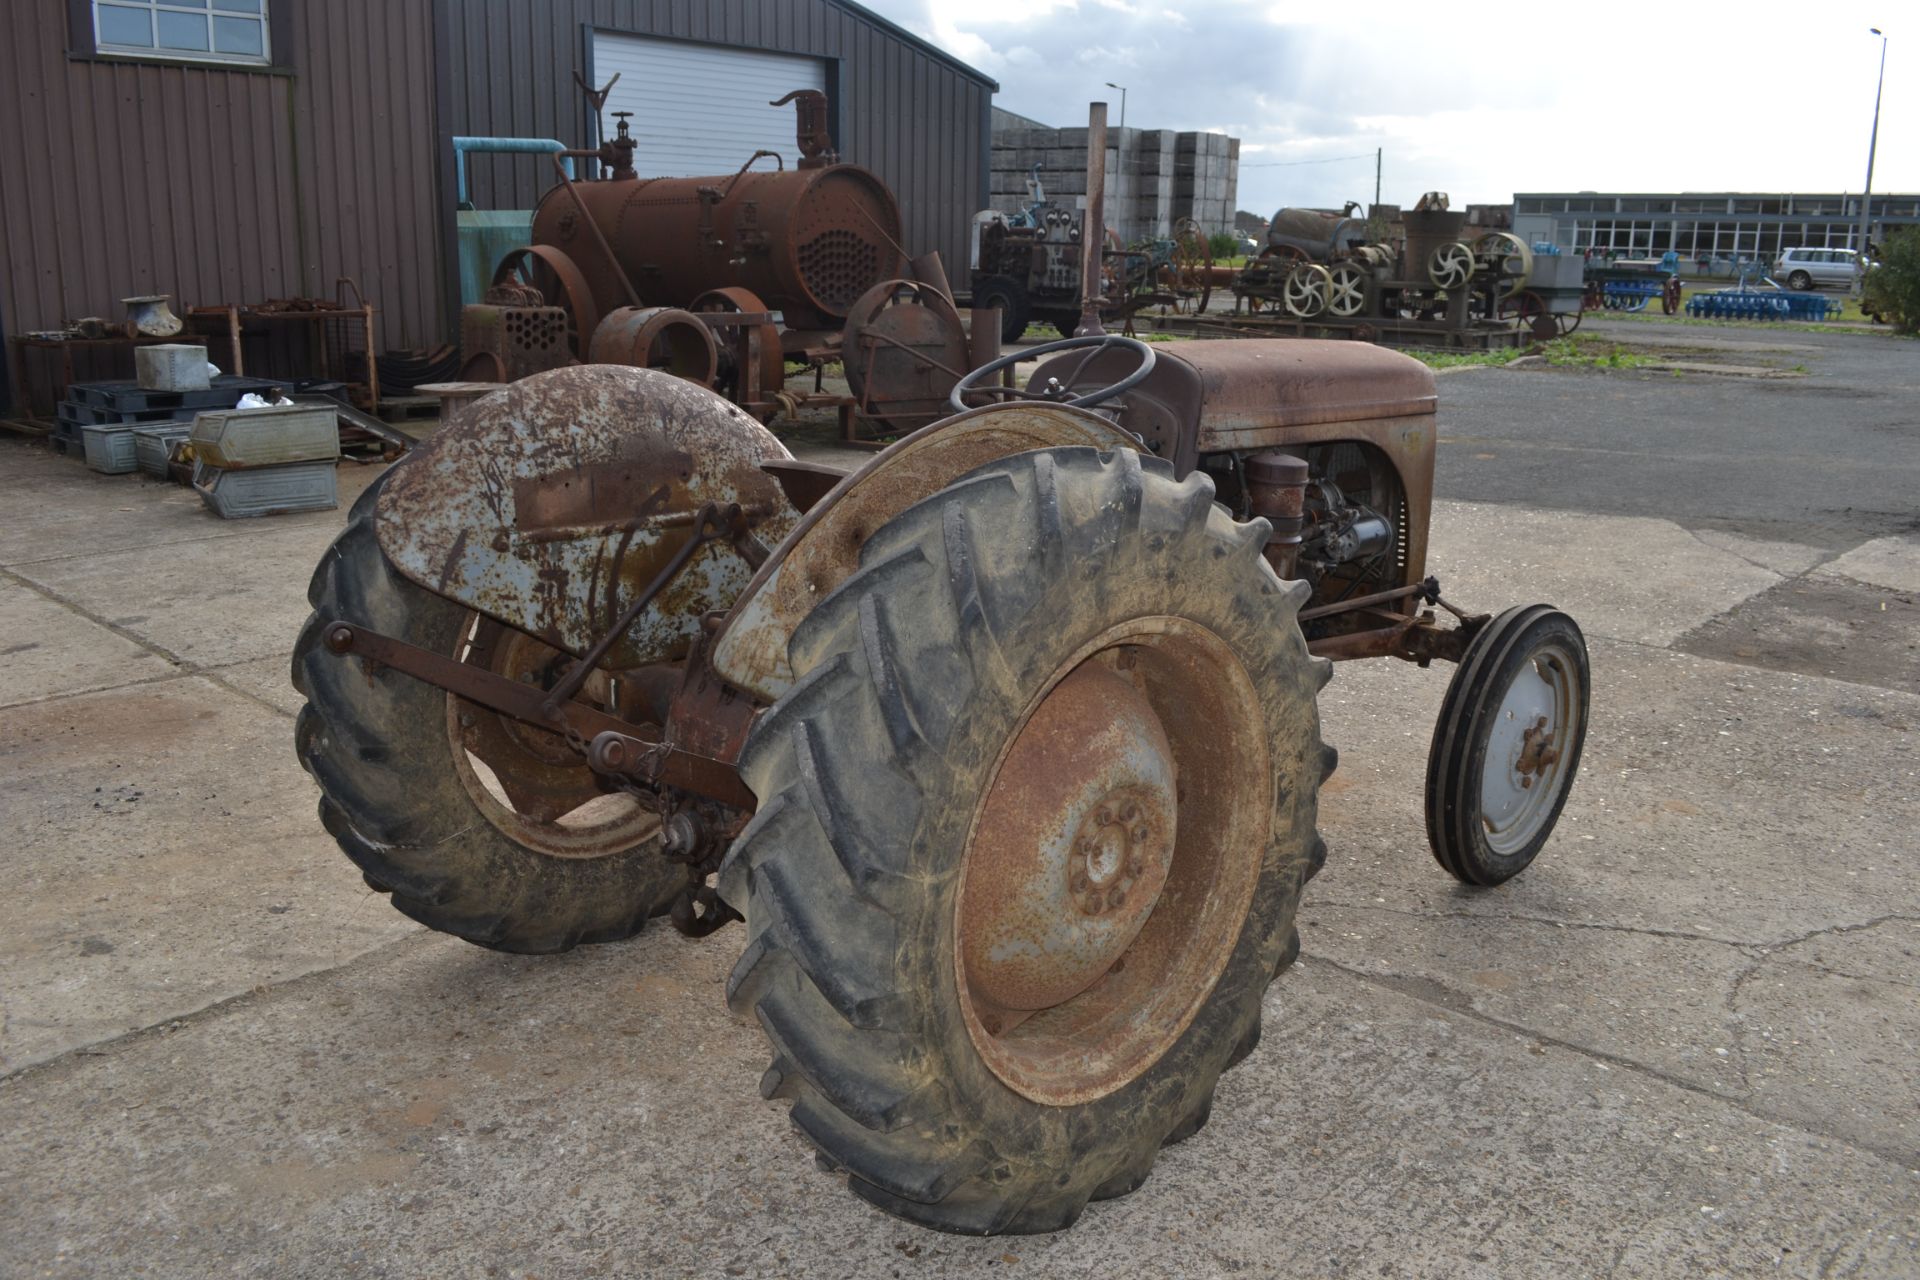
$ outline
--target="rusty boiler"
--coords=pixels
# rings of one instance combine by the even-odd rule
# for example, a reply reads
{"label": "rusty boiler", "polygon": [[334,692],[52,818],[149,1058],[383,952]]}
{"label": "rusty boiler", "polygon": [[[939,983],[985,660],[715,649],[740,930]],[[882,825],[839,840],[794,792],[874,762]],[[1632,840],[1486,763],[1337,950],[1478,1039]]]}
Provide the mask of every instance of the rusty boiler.
{"label": "rusty boiler", "polygon": [[[817,331],[839,328],[854,302],[877,283],[905,273],[900,209],[884,182],[862,167],[838,163],[826,135],[824,97],[807,90],[797,97],[800,161],[789,170],[777,152],[759,151],[731,176],[642,178],[620,165],[610,179],[557,185],[540,202],[533,220],[533,244],[558,248],[580,266],[601,315],[629,302],[621,272],[645,307],[687,307],[717,288],[745,289],[783,317],[786,330]],[[752,167],[767,159],[779,167],[772,171]],[[609,250],[619,269],[605,263]]]}

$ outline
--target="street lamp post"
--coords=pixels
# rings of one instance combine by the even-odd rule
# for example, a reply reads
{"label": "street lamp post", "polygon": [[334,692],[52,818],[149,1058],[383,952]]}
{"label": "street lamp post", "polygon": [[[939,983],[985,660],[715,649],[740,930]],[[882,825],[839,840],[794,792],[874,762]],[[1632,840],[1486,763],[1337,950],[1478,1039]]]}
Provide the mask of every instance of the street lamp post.
{"label": "street lamp post", "polygon": [[1867,259],[1867,246],[1870,227],[1870,202],[1872,177],[1877,141],[1877,130],[1883,84],[1887,37],[1879,28],[1870,28],[1870,33],[1880,37],[1882,42],[1867,167],[1860,217],[1861,225],[1853,289],[1856,296],[1862,293]]}
{"label": "street lamp post", "polygon": [[1113,82],[1105,82],[1107,87],[1118,89],[1122,95],[1122,100],[1118,125],[1124,131],[1126,115],[1126,100],[1127,88]]}

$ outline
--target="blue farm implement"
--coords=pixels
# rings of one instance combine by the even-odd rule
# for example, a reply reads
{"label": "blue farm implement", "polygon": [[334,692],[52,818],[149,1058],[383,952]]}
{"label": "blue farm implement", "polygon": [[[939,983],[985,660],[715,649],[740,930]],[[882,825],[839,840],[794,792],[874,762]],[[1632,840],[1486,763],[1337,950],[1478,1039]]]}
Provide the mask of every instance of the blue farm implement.
{"label": "blue farm implement", "polygon": [[1691,296],[1686,303],[1687,315],[1699,318],[1790,321],[1824,321],[1841,310],[1838,300],[1813,295],[1757,290],[1732,289]]}

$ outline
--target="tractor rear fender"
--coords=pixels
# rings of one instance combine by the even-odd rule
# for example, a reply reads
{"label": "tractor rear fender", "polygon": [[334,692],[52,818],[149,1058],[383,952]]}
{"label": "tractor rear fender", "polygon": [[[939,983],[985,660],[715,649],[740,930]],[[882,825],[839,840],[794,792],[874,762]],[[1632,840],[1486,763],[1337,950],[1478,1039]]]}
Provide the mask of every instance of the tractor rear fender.
{"label": "tractor rear fender", "polygon": [[729,683],[771,703],[793,685],[794,676],[788,661],[788,642],[799,622],[859,566],[861,549],[869,537],[899,513],[929,497],[961,477],[998,459],[1029,451],[1069,446],[1141,450],[1135,437],[1094,412],[1052,404],[1010,403],[974,409],[934,423],[896,442],[844,478],[813,505],[740,594],[712,649],[712,666]]}
{"label": "tractor rear fender", "polygon": [[[591,647],[686,543],[703,503],[741,504],[760,543],[771,547],[788,536],[801,517],[763,463],[790,459],[789,453],[762,425],[715,393],[663,372],[620,366],[578,366],[532,375],[474,401],[393,469],[379,494],[375,526],[381,549],[400,574],[422,587],[576,655]],[[684,657],[706,613],[730,608],[753,572],[730,541],[706,542],[610,652],[606,664],[616,671]]]}

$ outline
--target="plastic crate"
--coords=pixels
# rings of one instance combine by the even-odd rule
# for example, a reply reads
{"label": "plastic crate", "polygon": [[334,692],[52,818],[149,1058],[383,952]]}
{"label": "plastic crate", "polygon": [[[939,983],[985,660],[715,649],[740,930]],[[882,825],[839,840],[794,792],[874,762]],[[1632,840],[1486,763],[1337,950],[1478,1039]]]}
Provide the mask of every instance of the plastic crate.
{"label": "plastic crate", "polygon": [[235,519],[334,509],[338,506],[335,462],[330,459],[230,470],[196,461],[192,483],[206,505],[222,518]]}
{"label": "plastic crate", "polygon": [[196,459],[212,467],[229,470],[336,459],[340,454],[336,413],[332,407],[298,406],[204,412],[195,417],[192,432]]}
{"label": "plastic crate", "polygon": [[171,448],[174,443],[186,439],[191,432],[191,424],[182,424],[135,428],[132,433],[138,469],[143,473],[162,479],[168,479]]}
{"label": "plastic crate", "polygon": [[83,445],[86,462],[90,469],[103,474],[125,474],[133,472],[137,465],[133,428],[127,425],[109,424],[82,426]]}

